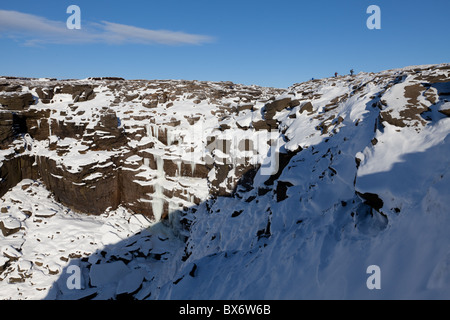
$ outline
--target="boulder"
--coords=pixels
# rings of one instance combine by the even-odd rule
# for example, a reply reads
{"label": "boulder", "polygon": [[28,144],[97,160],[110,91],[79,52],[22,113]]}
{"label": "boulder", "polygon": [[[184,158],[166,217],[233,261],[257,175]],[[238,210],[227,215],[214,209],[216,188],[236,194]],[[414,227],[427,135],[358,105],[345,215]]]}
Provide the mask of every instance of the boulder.
{"label": "boulder", "polygon": [[281,111],[295,104],[291,100],[291,98],[283,98],[285,99],[276,100],[272,102],[268,103],[264,106],[265,112],[265,119],[268,120],[273,119],[276,113]]}
{"label": "boulder", "polygon": [[51,100],[54,96],[54,87],[45,87],[43,88],[36,88],[36,90],[35,90],[38,96],[42,103],[47,104],[51,102]]}
{"label": "boulder", "polygon": [[4,221],[0,221],[0,230],[1,230],[4,237],[6,237],[13,234],[18,232],[20,230],[21,226],[20,221],[13,219],[5,219]]}

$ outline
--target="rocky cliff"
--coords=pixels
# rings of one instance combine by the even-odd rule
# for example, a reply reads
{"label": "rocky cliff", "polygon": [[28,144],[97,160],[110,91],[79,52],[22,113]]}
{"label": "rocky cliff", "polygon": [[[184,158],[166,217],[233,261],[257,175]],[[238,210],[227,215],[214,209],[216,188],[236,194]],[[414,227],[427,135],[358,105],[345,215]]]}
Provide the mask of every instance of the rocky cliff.
{"label": "rocky cliff", "polygon": [[[28,79],[0,78],[0,194],[3,198],[2,214],[9,217],[1,225],[5,240],[15,244],[3,253],[11,270],[3,272],[3,279],[10,279],[17,269],[12,268],[26,251],[26,222],[35,215],[59,217],[57,212],[74,211],[93,219],[124,210],[134,217],[146,216],[155,225],[170,226],[170,234],[157,228],[121,241],[109,233],[122,234],[115,229],[91,241],[100,248],[85,249],[85,255],[74,250],[57,258],[69,263],[71,257],[77,257],[89,280],[81,296],[114,297],[126,293],[138,298],[302,298],[327,296],[326,286],[336,289],[329,297],[364,297],[366,288],[355,288],[352,281],[333,278],[334,269],[349,277],[374,259],[393,270],[399,265],[406,269],[420,259],[407,249],[419,236],[421,252],[430,251],[421,282],[431,292],[447,292],[446,246],[450,240],[442,229],[448,221],[445,214],[448,176],[448,144],[450,105],[450,65],[442,64],[407,68],[308,81],[283,89],[247,86],[226,82],[125,80],[118,78],[93,78],[82,80]],[[127,267],[119,266],[126,278],[131,269],[137,272],[138,285],[127,291],[117,284],[111,289],[96,276],[102,266],[108,268],[122,260]],[[29,208],[22,193],[29,192],[31,198],[44,194],[44,185],[53,211]],[[48,297],[63,297],[70,292],[62,288],[62,281]],[[216,292],[222,275],[228,275],[229,283]],[[289,285],[293,280],[304,285],[303,290]],[[117,240],[113,247],[100,249],[101,245],[111,244],[111,239]],[[52,260],[47,271],[63,263]],[[21,282],[29,281],[22,271]],[[352,291],[338,291],[342,285]],[[410,292],[418,292],[420,283]],[[395,271],[387,275],[395,279]]]}
{"label": "rocky cliff", "polygon": [[[0,146],[2,150],[2,182],[1,195],[24,178],[41,179],[60,202],[75,210],[89,214],[101,214],[108,208],[116,208],[121,205],[158,220],[168,216],[169,211],[197,204],[209,195],[223,195],[231,193],[240,177],[257,163],[248,157],[236,166],[232,160],[213,156],[214,151],[222,152],[225,158],[231,141],[217,138],[226,130],[231,130],[229,123],[237,116],[252,112],[255,105],[261,107],[283,90],[236,85],[231,83],[212,83],[193,81],[126,81],[122,79],[94,78],[81,81],[50,81],[5,79],[1,81]],[[251,122],[238,127],[233,123],[233,130],[249,131]],[[242,145],[242,152],[249,151]]]}

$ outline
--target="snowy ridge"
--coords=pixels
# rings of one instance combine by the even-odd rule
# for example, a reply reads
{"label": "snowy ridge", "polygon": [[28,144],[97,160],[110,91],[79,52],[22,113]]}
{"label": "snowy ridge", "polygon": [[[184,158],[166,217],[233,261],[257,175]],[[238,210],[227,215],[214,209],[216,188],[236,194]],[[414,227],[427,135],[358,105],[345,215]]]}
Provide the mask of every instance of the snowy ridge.
{"label": "snowy ridge", "polygon": [[[450,64],[419,66],[310,81],[294,85],[286,90],[214,82],[100,80],[88,79],[71,82],[8,80],[0,94],[2,148],[0,152],[2,186],[0,243],[3,256],[0,260],[2,298],[35,299],[105,299],[129,296],[138,299],[357,299],[365,298],[406,299],[410,298],[447,299],[450,294],[450,242],[447,200],[450,193],[450,119]],[[382,290],[368,290],[366,268],[378,264],[382,273]],[[77,265],[82,271],[82,290],[72,290],[67,287],[68,266]],[[262,168],[275,150],[278,170],[268,175]],[[18,175],[4,174],[13,170],[20,171]],[[8,119],[12,107],[16,115]]]}

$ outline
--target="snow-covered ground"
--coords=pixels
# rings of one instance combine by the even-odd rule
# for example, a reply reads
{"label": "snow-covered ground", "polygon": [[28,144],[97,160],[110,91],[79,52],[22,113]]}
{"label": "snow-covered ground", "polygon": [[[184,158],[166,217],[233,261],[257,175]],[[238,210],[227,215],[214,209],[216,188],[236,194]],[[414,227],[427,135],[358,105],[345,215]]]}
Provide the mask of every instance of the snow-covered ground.
{"label": "snow-covered ground", "polygon": [[[450,192],[450,120],[448,116],[450,93],[449,64],[437,66],[416,66],[382,72],[309,81],[276,92],[272,100],[268,99],[270,90],[265,88],[255,100],[232,96],[217,100],[193,97],[186,92],[149,110],[136,100],[116,102],[108,86],[96,87],[96,99],[80,103],[70,121],[78,121],[94,131],[98,123],[97,115],[104,107],[112,109],[120,120],[118,125],[129,135],[126,145],[108,150],[88,150],[86,140],[49,138],[38,142],[26,137],[15,140],[15,144],[33,144],[33,148],[22,152],[31,155],[46,155],[75,174],[89,163],[103,170],[112,157],[125,155],[121,169],[136,173],[132,181],[143,188],[154,186],[153,194],[141,199],[152,203],[153,217],[148,218],[122,205],[96,216],[77,213],[57,201],[41,180],[24,179],[0,198],[1,222],[0,294],[2,299],[106,299],[126,296],[143,299],[450,299],[450,217],[448,207]],[[269,132],[253,128],[262,122],[277,123],[276,149],[281,152],[280,171],[271,177],[256,167],[249,186],[238,185],[228,196],[209,195],[214,186],[228,192],[233,181],[250,179],[237,173],[247,154],[238,148],[239,139],[231,142],[231,151],[208,150],[206,136],[215,132],[217,140],[236,137],[255,143]],[[214,158],[213,167],[204,178],[183,176],[180,161],[173,168],[178,173],[169,175],[165,161],[177,159],[195,167],[207,164],[208,151]],[[33,108],[53,109],[49,116],[67,122],[72,96],[56,95],[50,105],[39,103]],[[367,288],[368,266],[379,266],[381,289]],[[91,170],[82,180],[85,185],[101,180],[104,173]],[[126,94],[145,96],[157,92],[150,85],[145,85]],[[261,164],[271,148],[267,143],[250,165]],[[230,84],[209,83],[199,90],[226,89]],[[80,289],[70,288],[75,270],[79,270]],[[10,158],[14,148],[0,151],[0,162]],[[169,216],[162,220],[163,204],[169,198]],[[225,164],[232,167],[225,175],[220,170]],[[166,129],[161,143],[161,125]],[[57,149],[48,147],[57,140]],[[59,148],[70,150],[62,155]],[[182,83],[168,81],[176,87]]]}
{"label": "snow-covered ground", "polygon": [[139,232],[148,228],[151,224],[148,219],[140,215],[133,215],[122,208],[108,212],[100,216],[88,216],[76,213],[56,202],[47,189],[38,181],[24,180],[17,185],[0,200],[0,207],[5,208],[7,212],[1,214],[1,221],[9,229],[21,228],[16,232],[7,236],[0,234],[1,251],[4,257],[0,263],[3,270],[0,280],[0,294],[2,299],[41,299],[47,296],[53,283],[74,260],[86,258],[93,259],[93,254],[108,246],[113,245],[130,237]]}

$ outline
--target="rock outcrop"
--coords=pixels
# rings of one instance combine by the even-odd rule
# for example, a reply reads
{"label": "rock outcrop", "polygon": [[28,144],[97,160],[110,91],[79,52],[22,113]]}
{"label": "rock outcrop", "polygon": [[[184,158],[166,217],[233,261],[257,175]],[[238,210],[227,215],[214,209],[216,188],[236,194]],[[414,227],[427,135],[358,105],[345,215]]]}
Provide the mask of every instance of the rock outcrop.
{"label": "rock outcrop", "polygon": [[[120,205],[147,216],[159,219],[167,217],[173,210],[182,210],[202,201],[210,194],[231,194],[246,167],[226,165],[231,170],[225,171],[224,159],[205,162],[209,155],[204,153],[205,133],[194,128],[194,124],[205,125],[205,119],[222,128],[226,125],[219,123],[220,119],[227,119],[234,113],[250,112],[257,99],[267,99],[267,95],[275,95],[282,90],[240,86],[230,83],[212,83],[192,81],[127,81],[123,79],[106,77],[86,80],[41,81],[34,79],[6,79],[0,85],[2,92],[0,96],[0,145],[7,156],[2,158],[2,194],[23,179],[40,179],[59,201],[74,210],[97,215],[109,208],[115,209]],[[21,90],[24,86],[30,89],[27,93]],[[221,150],[216,148],[209,151]],[[232,173],[229,177],[223,176]]]}
{"label": "rock outcrop", "polygon": [[[346,78],[346,88],[340,87],[344,80],[328,79],[311,81],[295,85],[287,90],[238,85],[229,82],[165,81],[126,80],[112,77],[90,78],[82,81],[68,80],[4,79],[0,81],[0,134],[2,194],[23,179],[40,179],[60,202],[77,211],[99,215],[107,209],[122,205],[138,213],[158,219],[164,218],[176,210],[184,210],[210,197],[235,195],[253,190],[253,179],[264,179],[265,185],[256,191],[263,195],[273,188],[278,201],[286,199],[291,182],[277,180],[292,158],[308,146],[295,143],[295,136],[306,135],[312,140],[337,134],[348,121],[338,108],[355,97],[364,98],[370,85],[381,89],[370,93],[370,104],[378,113],[375,128],[381,128],[386,124],[401,128],[414,127],[418,130],[429,122],[449,115],[449,84],[444,65],[433,69],[404,69],[400,71]],[[278,171],[262,178],[257,173],[271,154],[276,155]],[[381,212],[383,208],[370,191],[356,189],[356,194],[369,206]],[[373,147],[379,141],[371,137]],[[355,127],[361,119],[354,119]],[[339,174],[331,167],[331,174]],[[436,70],[443,70],[437,77]]]}
{"label": "rock outcrop", "polygon": [[[450,65],[412,67],[303,82],[284,90],[223,82],[126,80],[119,78],[104,77],[76,80],[0,78],[0,96],[5,97],[0,108],[0,267],[0,296],[75,299],[270,298],[374,298],[373,294],[404,297],[448,296],[448,226],[449,154]],[[397,280],[383,282],[383,289],[377,293],[366,289],[366,267],[374,263],[383,267],[383,277]],[[73,267],[81,269],[82,289],[73,291],[67,284]]]}

